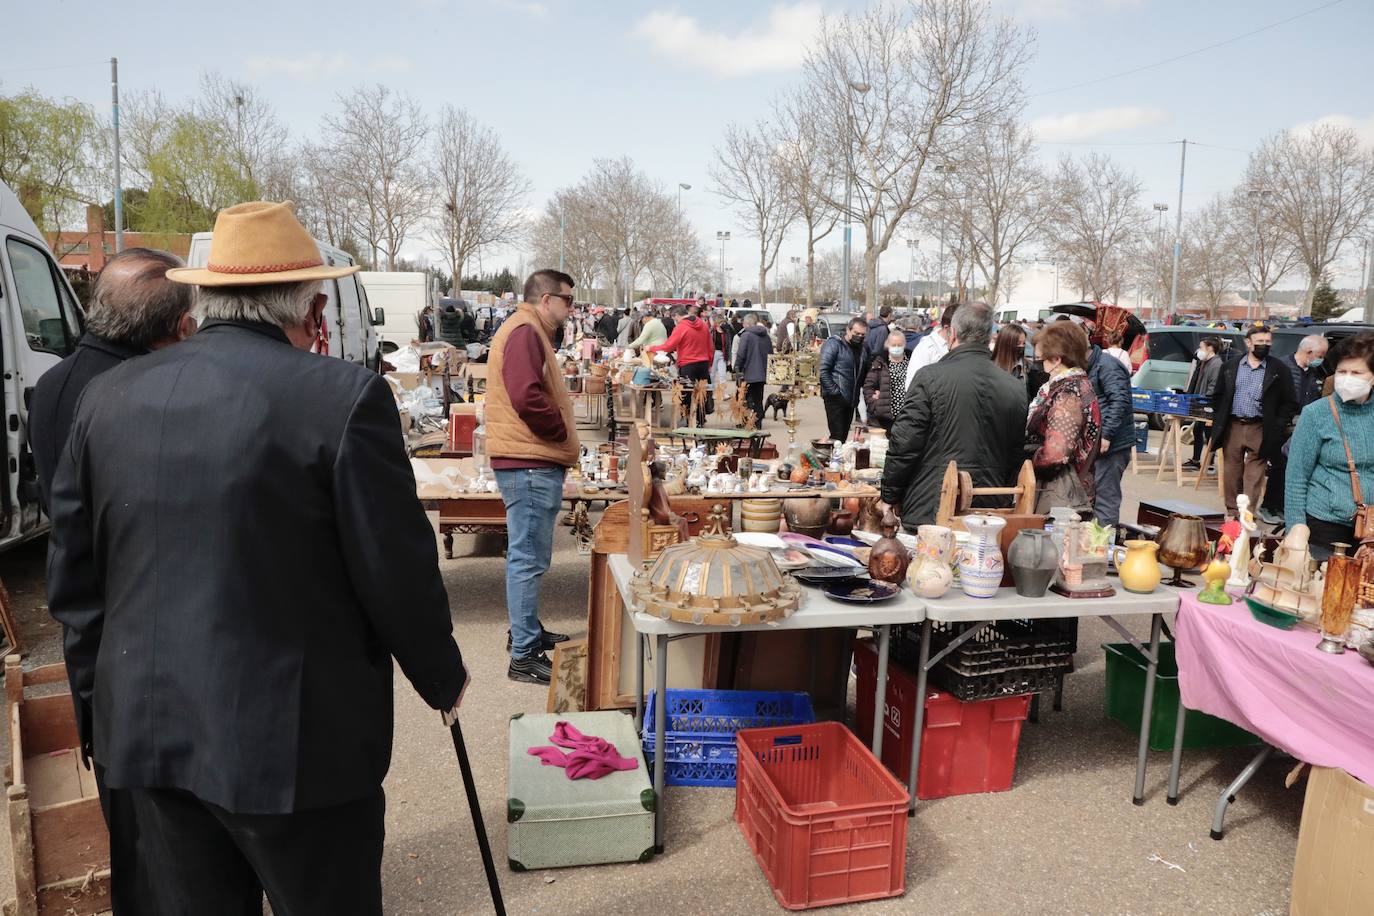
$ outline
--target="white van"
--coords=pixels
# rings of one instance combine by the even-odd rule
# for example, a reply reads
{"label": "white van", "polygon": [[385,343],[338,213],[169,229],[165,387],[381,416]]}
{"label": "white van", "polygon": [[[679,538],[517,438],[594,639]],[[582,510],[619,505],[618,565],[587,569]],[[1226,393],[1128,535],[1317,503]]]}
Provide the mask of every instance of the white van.
{"label": "white van", "polygon": [[7,473],[0,493],[0,550],[47,532],[49,520],[40,511],[37,475],[28,439],[28,405],[39,378],[74,350],[84,328],[84,314],[66,279],[33,222],[9,187],[0,181],[0,360],[3,364],[4,435],[0,439],[0,455]]}
{"label": "white van", "polygon": [[362,271],[356,275],[366,292],[369,305],[383,317],[378,329],[383,354],[390,353],[401,347],[407,346],[419,337],[418,316],[425,306],[433,304],[435,297],[429,287],[429,278],[425,272],[401,272]]}
{"label": "white van", "polygon": [[[324,315],[330,354],[378,371],[380,364],[380,342],[375,325],[383,324],[384,314],[373,314],[369,306],[365,290],[358,281],[357,273],[340,278],[322,281],[322,289],[328,297]],[[193,234],[186,266],[203,268],[207,265],[213,232]],[[352,266],[355,262],[350,254],[315,240],[323,260],[327,266]]]}

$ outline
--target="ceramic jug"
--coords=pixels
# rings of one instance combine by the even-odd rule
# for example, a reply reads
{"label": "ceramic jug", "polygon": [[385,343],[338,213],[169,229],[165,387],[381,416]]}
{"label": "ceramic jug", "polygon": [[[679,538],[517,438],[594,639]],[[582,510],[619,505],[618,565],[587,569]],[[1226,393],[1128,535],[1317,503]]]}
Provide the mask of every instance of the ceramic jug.
{"label": "ceramic jug", "polygon": [[1113,558],[1116,563],[1122,587],[1131,592],[1148,594],[1154,591],[1161,581],[1161,574],[1156,555],[1159,546],[1156,542],[1147,540],[1126,540],[1124,544],[1124,552],[1119,548],[1113,552]]}
{"label": "ceramic jug", "polygon": [[911,558],[906,548],[895,536],[899,523],[894,513],[890,510],[884,514],[882,522],[882,537],[872,546],[867,566],[872,579],[900,585],[905,579]]}
{"label": "ceramic jug", "polygon": [[960,555],[959,568],[962,589],[969,597],[988,598],[995,596],[1003,576],[1004,564],[1000,550],[999,539],[1000,530],[1005,526],[1006,520],[999,516],[973,514],[961,519],[970,536]]}
{"label": "ceramic jug", "polygon": [[1043,530],[1026,528],[1020,531],[1009,546],[1006,561],[1012,571],[1015,588],[1018,595],[1025,597],[1043,597],[1058,566],[1059,553],[1050,533]]}
{"label": "ceramic jug", "polygon": [[954,557],[955,540],[953,531],[946,527],[935,525],[923,525],[918,527],[918,540],[915,559],[909,573],[909,584],[914,594],[924,598],[939,598],[947,592],[951,585],[953,575],[951,567]]}

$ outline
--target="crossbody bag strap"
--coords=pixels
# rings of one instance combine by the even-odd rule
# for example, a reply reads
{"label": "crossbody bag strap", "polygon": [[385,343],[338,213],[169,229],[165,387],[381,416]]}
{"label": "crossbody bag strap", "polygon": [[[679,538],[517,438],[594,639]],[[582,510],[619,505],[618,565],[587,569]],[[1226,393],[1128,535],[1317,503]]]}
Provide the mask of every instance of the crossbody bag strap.
{"label": "crossbody bag strap", "polygon": [[1335,398],[1332,396],[1327,399],[1331,411],[1346,454],[1354,500],[1357,510],[1364,506],[1357,468],[1347,441],[1345,437],[1335,402]]}

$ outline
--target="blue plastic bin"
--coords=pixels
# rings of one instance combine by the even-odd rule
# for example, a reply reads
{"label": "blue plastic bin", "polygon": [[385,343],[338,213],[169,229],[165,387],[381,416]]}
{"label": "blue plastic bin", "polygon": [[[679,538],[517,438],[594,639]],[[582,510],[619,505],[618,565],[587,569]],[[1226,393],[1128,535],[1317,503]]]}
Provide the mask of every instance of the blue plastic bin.
{"label": "blue plastic bin", "polygon": [[1132,388],[1132,394],[1133,410],[1138,412],[1151,413],[1156,411],[1155,400],[1156,392],[1148,390]]}
{"label": "blue plastic bin", "polygon": [[1135,443],[1135,451],[1138,453],[1147,453],[1148,449],[1148,444],[1149,426],[1148,421],[1141,420],[1134,423]]}
{"label": "blue plastic bin", "polygon": [[[668,690],[665,703],[667,718],[665,726],[665,781],[667,785],[735,788],[737,755],[735,733],[742,729],[761,728],[814,723],[815,717],[809,695],[803,692],[697,690]],[[646,760],[651,767],[655,756],[655,735],[656,713],[655,692],[650,692],[643,725],[642,744]]]}

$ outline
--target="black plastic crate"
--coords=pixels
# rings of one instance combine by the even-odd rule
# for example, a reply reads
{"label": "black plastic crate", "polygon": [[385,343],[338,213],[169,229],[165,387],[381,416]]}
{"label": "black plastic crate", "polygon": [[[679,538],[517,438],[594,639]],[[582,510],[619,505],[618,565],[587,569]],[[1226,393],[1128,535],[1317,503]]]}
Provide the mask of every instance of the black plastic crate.
{"label": "black plastic crate", "polygon": [[[1054,689],[1060,677],[1072,670],[1076,635],[1057,620],[1030,621],[1008,620],[989,624],[942,659],[930,672],[931,684],[966,702]],[[902,627],[894,652],[900,661],[911,666],[918,665],[920,626]],[[932,627],[930,655],[934,656],[965,630],[974,625],[934,623]]]}

